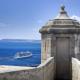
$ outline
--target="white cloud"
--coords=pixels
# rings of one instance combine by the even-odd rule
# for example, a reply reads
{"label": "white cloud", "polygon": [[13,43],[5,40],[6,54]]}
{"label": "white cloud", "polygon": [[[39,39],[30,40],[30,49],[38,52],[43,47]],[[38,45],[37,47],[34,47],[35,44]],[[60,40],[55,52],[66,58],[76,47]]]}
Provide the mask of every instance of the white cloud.
{"label": "white cloud", "polygon": [[71,16],[71,19],[74,19],[79,21],[80,23],[80,17],[75,15]]}

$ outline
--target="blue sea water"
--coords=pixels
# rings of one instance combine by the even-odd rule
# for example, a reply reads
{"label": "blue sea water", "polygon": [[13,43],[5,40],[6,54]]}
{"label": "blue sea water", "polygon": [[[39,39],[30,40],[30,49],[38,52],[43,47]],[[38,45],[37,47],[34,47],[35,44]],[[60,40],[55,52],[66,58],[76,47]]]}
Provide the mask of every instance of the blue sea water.
{"label": "blue sea water", "polygon": [[[3,41],[5,42],[0,42],[0,65],[9,65],[22,66],[36,66],[40,64],[41,62],[41,44],[40,43],[30,42],[7,42]],[[14,57],[17,52],[21,52],[21,51],[25,52],[26,51],[30,51],[32,54],[32,56],[27,58],[17,59],[14,58]]]}

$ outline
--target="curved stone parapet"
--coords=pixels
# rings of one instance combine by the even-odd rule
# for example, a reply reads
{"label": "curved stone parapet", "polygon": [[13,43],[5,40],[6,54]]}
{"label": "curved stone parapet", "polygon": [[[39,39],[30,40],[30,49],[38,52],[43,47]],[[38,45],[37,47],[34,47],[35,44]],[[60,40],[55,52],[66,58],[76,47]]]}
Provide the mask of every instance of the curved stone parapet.
{"label": "curved stone parapet", "polygon": [[[54,68],[54,59],[55,58],[51,57],[50,58],[45,61],[45,62],[41,64],[37,67],[31,67],[27,68],[27,67],[20,69],[13,70],[9,70],[4,72],[0,72],[0,80],[53,80],[54,76],[54,71],[55,73]],[[10,66],[9,67],[10,69]]]}
{"label": "curved stone parapet", "polygon": [[78,59],[74,58],[72,58],[72,80],[80,80],[80,61]]}

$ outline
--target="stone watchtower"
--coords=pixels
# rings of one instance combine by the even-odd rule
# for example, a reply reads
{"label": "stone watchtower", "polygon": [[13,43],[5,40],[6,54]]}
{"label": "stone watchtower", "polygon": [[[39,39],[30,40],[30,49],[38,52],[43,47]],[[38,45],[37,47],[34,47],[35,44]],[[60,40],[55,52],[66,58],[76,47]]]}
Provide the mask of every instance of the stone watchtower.
{"label": "stone watchtower", "polygon": [[80,30],[80,26],[79,22],[75,21],[77,20],[70,19],[70,18],[65,10],[65,7],[63,6],[61,6],[59,14],[54,20],[49,20],[48,23],[41,28],[40,31],[42,39],[42,61],[43,61],[50,57],[54,56],[55,64],[55,79],[58,80],[71,80],[72,76],[72,70],[71,61],[72,57],[74,57],[80,58],[80,57],[78,57],[79,55],[79,40]]}

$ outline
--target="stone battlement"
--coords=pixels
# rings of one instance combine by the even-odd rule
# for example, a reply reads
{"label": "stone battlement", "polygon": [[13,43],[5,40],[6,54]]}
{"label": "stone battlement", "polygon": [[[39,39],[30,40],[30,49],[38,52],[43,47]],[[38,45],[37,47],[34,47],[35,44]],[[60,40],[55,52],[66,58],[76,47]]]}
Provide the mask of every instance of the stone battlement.
{"label": "stone battlement", "polygon": [[8,66],[5,66],[3,71],[3,73],[1,69],[0,72],[1,70],[0,75],[0,80],[53,80],[54,76],[53,77],[54,73],[54,59],[55,58],[51,57],[50,58],[45,61],[45,62],[41,64],[37,67],[18,67],[12,66],[14,67],[10,66],[12,67]]}
{"label": "stone battlement", "polygon": [[[49,58],[37,67],[22,67],[16,66],[18,67],[12,66],[1,66],[0,69],[3,68],[3,72],[1,69],[0,72],[0,80],[54,80],[55,69],[54,66],[54,59],[55,58],[51,57]],[[74,58],[72,58],[72,80],[80,80],[80,61],[78,59]]]}
{"label": "stone battlement", "polygon": [[78,59],[74,58],[72,58],[72,80],[80,80],[80,61]]}

